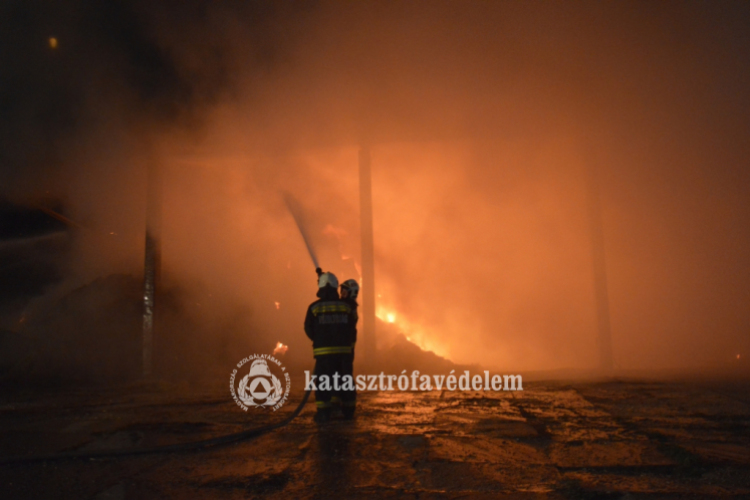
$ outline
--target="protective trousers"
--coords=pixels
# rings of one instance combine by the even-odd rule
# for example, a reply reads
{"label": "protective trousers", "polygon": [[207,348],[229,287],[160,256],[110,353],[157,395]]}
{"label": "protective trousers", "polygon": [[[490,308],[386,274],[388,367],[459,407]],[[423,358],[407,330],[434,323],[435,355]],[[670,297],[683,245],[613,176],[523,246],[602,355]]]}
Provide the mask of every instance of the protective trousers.
{"label": "protective trousers", "polygon": [[[315,365],[316,385],[315,397],[318,410],[329,414],[332,407],[332,400],[339,399],[341,403],[344,416],[349,417],[354,414],[356,403],[356,391],[353,378],[353,353],[345,354],[329,354],[317,356]],[[351,387],[347,384],[347,390],[343,389],[345,375],[352,376]],[[323,374],[327,376],[329,382],[328,387],[321,388],[321,378]],[[334,385],[334,374],[338,374],[338,391]]]}

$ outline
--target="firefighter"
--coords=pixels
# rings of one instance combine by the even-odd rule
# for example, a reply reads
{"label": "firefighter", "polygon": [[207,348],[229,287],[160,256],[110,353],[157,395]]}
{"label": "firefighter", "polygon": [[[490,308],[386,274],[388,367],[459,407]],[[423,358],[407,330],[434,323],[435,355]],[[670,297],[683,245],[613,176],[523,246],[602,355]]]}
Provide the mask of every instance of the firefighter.
{"label": "firefighter", "polygon": [[[331,273],[319,273],[317,300],[308,307],[305,322],[305,333],[313,342],[313,353],[316,360],[315,370],[316,380],[315,396],[317,409],[315,422],[324,423],[330,420],[332,408],[331,398],[337,393],[340,397],[344,418],[353,419],[356,400],[353,377],[353,346],[356,339],[356,309],[347,301],[340,299],[338,293],[338,279]],[[323,382],[324,375],[328,383]],[[339,389],[335,391],[337,384]]]}
{"label": "firefighter", "polygon": [[[352,364],[353,364],[357,335],[356,325],[358,321],[358,314],[357,312],[358,304],[356,300],[359,290],[359,286],[356,280],[350,279],[341,284],[339,293],[340,299],[346,302],[351,306],[354,316],[354,327],[352,347]],[[342,401],[342,391],[334,391],[331,399],[332,415],[341,414],[346,418],[352,418],[354,410],[347,407],[354,407],[356,402],[356,398],[351,398],[346,401]]]}
{"label": "firefighter", "polygon": [[[354,326],[352,348],[352,365],[354,357],[357,337],[356,327],[358,320],[358,314],[357,312],[358,304],[356,300],[359,290],[359,286],[356,280],[350,279],[343,282],[340,286],[340,298],[349,304],[352,309],[354,317]],[[335,411],[338,407],[347,419],[352,417],[354,409],[353,408],[356,402],[356,398],[352,398],[347,402],[342,401],[342,397],[341,390],[333,395],[331,401]],[[351,406],[351,410],[346,407]]]}
{"label": "firefighter", "polygon": [[356,280],[350,279],[342,283],[340,287],[340,298],[348,303],[353,309],[355,316],[355,325],[354,340],[356,343],[356,322],[358,318],[357,310],[358,304],[356,300],[359,292],[359,286]]}

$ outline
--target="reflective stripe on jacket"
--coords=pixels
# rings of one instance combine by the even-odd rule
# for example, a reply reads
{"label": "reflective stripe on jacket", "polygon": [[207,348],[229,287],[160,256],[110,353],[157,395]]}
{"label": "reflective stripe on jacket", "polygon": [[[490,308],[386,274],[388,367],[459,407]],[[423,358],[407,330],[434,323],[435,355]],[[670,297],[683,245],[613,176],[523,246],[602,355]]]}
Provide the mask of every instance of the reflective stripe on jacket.
{"label": "reflective stripe on jacket", "polygon": [[347,302],[339,299],[336,289],[325,287],[318,292],[319,300],[312,303],[308,308],[305,320],[304,328],[307,335],[313,342],[314,355],[337,354],[349,354],[353,352],[352,347],[356,340],[356,325],[357,319],[356,310]]}
{"label": "reflective stripe on jacket", "polygon": [[324,347],[314,348],[313,351],[314,356],[333,354],[350,354],[354,351],[352,346],[332,346],[330,347]]}

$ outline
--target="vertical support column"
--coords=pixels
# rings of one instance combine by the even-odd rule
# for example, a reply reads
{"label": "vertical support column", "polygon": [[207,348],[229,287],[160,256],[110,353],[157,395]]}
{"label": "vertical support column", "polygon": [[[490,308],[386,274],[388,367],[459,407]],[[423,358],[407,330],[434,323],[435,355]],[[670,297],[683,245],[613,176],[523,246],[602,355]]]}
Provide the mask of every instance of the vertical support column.
{"label": "vertical support column", "polygon": [[150,158],[148,166],[147,204],[146,223],[144,277],[144,305],[142,339],[142,376],[146,378],[152,376],[156,297],[160,279],[161,261],[161,223],[162,181],[159,167],[154,160]]}
{"label": "vertical support column", "polygon": [[613,368],[613,354],[611,336],[611,329],[605,254],[603,224],[601,210],[601,205],[598,175],[595,169],[590,163],[587,167],[587,186],[588,206],[591,235],[594,282],[599,349],[600,355],[600,369],[605,372],[611,372]]}
{"label": "vertical support column", "polygon": [[363,325],[363,342],[366,355],[372,359],[376,354],[375,286],[374,273],[374,247],[373,224],[371,167],[370,151],[368,145],[361,145],[359,153],[360,217],[362,264],[362,280],[361,287],[362,291]]}

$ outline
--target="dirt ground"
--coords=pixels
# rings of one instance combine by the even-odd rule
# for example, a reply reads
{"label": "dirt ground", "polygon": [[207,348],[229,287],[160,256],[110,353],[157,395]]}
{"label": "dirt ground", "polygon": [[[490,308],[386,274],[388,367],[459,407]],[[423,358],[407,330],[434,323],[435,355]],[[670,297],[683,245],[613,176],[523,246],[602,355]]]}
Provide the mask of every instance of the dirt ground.
{"label": "dirt ground", "polygon": [[[703,499],[750,498],[750,383],[721,381],[654,381],[614,380],[593,382],[525,382],[524,392],[360,393],[357,419],[351,422],[336,420],[320,428],[311,421],[315,409],[311,401],[292,424],[248,441],[206,451],[121,458],[58,460],[29,463],[7,462],[0,464],[0,497],[10,499],[72,498],[104,500],[166,498],[408,498],[651,499],[658,498]],[[183,387],[155,384],[94,391],[4,391],[0,401],[0,449],[2,458],[37,455],[75,450],[122,450],[203,439],[278,421],[293,410],[302,398],[302,383],[293,381],[292,398],[278,413],[257,409],[243,412],[224,391],[214,390],[198,394]]]}

